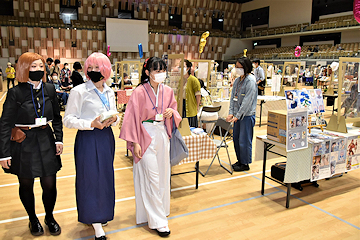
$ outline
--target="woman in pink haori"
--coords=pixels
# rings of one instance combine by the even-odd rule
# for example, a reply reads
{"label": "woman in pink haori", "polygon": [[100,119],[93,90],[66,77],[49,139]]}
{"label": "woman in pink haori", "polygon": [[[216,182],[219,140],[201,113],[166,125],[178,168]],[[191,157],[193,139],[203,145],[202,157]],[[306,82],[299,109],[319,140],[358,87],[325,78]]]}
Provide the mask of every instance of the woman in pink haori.
{"label": "woman in pink haori", "polygon": [[132,151],[134,159],[134,167],[133,171],[136,206],[136,222],[139,224],[147,222],[150,229],[154,229],[162,237],[167,237],[170,233],[167,217],[170,213],[170,149],[169,138],[171,138],[173,118],[177,127],[180,122],[181,117],[177,110],[177,103],[174,96],[173,90],[169,87],[162,84],[166,77],[166,63],[161,59],[153,56],[144,63],[140,84],[133,92],[128,103],[120,135],[121,138],[127,141],[127,148]]}

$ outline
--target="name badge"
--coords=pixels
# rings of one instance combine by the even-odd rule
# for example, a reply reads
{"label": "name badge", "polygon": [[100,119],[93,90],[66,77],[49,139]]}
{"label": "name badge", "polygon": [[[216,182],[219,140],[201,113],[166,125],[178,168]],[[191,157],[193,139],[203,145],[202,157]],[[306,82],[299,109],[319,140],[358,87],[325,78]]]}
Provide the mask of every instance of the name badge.
{"label": "name badge", "polygon": [[43,118],[35,118],[35,125],[46,125],[47,124],[47,120],[46,117],[41,117]]}
{"label": "name badge", "polygon": [[157,121],[163,121],[163,114],[156,114],[155,119]]}

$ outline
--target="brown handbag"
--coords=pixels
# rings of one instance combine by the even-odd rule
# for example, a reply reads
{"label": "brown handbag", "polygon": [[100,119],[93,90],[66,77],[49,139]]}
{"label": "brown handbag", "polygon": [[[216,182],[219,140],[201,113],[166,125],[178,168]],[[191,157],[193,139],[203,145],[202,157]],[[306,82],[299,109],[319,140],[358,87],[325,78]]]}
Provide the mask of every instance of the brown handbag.
{"label": "brown handbag", "polygon": [[11,136],[10,140],[12,141],[16,141],[14,142],[20,143],[25,140],[26,136],[26,134],[18,127],[14,127],[13,129],[12,127]]}

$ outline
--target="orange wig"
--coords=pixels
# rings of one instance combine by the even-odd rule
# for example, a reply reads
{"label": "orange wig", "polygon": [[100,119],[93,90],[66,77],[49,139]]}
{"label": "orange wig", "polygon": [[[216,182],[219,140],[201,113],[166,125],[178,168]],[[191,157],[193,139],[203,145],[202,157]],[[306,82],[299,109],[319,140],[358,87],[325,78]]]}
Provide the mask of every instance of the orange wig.
{"label": "orange wig", "polygon": [[25,52],[27,53],[24,53],[19,57],[18,62],[16,66],[16,78],[18,81],[19,82],[28,82],[29,80],[29,71],[31,64],[35,61],[40,59],[43,62],[44,66],[44,75],[42,79],[43,82],[46,82],[45,66],[45,62],[44,58],[40,55],[36,53],[29,52]]}

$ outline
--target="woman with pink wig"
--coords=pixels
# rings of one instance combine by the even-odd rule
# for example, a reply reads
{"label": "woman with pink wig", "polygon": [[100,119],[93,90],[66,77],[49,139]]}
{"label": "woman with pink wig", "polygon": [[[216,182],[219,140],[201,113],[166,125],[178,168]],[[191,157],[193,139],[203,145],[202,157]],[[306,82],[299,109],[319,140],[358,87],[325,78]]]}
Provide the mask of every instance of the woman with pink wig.
{"label": "woman with pink wig", "polygon": [[106,239],[102,224],[112,220],[114,216],[115,197],[114,184],[114,171],[113,166],[115,146],[114,136],[111,127],[116,125],[120,119],[116,116],[113,116],[107,120],[100,122],[100,115],[105,112],[116,109],[114,93],[104,82],[110,77],[111,69],[111,64],[108,58],[102,53],[95,52],[90,55],[85,62],[84,68],[88,81],[73,88],[70,93],[64,118],[64,125],[69,128],[73,128],[78,129],[75,141],[75,146],[74,150],[76,170],[76,195],[78,215],[78,221],[87,224],[92,224],[95,231],[95,239]]}

